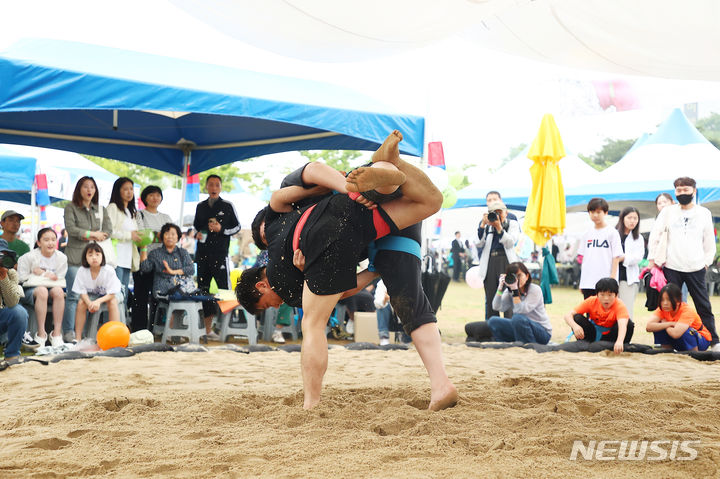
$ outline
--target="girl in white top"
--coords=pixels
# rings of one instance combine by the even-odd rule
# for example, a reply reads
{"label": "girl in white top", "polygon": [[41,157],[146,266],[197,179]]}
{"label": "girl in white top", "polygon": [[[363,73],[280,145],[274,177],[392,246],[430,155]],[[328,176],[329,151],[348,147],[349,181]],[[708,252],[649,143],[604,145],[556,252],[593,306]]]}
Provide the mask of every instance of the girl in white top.
{"label": "girl in white top", "polygon": [[77,306],[75,321],[75,337],[77,341],[81,340],[87,312],[93,313],[98,311],[103,303],[107,303],[109,321],[119,321],[119,315],[118,300],[116,296],[121,290],[121,284],[113,268],[106,264],[104,250],[96,243],[90,243],[85,247],[82,257],[82,266],[78,271],[71,291],[81,296]]}
{"label": "girl in white top", "polygon": [[125,298],[127,298],[127,290],[131,272],[137,271],[139,267],[139,252],[134,242],[141,240],[136,222],[137,210],[136,212],[133,181],[126,177],[121,177],[116,180],[113,187],[109,204],[107,208],[108,215],[112,223],[112,229],[111,238],[116,251],[117,265],[115,271],[122,285]]}
{"label": "girl in white top", "polygon": [[36,246],[33,250],[18,259],[18,277],[25,290],[25,297],[27,302],[34,305],[37,321],[37,332],[34,340],[43,347],[48,338],[45,328],[45,321],[48,305],[48,298],[52,298],[53,324],[53,331],[51,337],[51,343],[54,348],[63,344],[62,335],[62,322],[65,305],[65,297],[63,289],[68,268],[67,257],[56,249],[57,235],[52,228],[43,228],[38,232]]}
{"label": "girl in white top", "polygon": [[633,319],[633,309],[634,301],[638,291],[639,281],[639,262],[644,258],[645,252],[645,245],[643,237],[639,233],[639,211],[633,207],[626,207],[620,214],[616,228],[620,236],[624,254],[621,258],[618,271],[619,287],[619,291],[618,296],[627,307],[630,318]]}

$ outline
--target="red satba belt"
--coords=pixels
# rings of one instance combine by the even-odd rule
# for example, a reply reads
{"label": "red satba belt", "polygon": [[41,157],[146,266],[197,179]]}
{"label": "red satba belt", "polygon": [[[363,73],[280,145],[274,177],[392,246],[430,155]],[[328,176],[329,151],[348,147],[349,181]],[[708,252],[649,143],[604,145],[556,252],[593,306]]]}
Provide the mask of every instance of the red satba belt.
{"label": "red satba belt", "polygon": [[[382,216],[377,208],[372,210],[374,227],[376,231],[376,235],[375,239],[378,239],[389,234],[391,231],[390,227]],[[357,192],[348,192],[348,197],[354,201],[362,194]]]}
{"label": "red satba belt", "polygon": [[315,208],[316,204],[308,208],[301,216],[295,228],[293,235],[292,245],[293,247],[293,251],[299,249],[299,245],[300,235],[305,224],[310,214],[313,210]]}

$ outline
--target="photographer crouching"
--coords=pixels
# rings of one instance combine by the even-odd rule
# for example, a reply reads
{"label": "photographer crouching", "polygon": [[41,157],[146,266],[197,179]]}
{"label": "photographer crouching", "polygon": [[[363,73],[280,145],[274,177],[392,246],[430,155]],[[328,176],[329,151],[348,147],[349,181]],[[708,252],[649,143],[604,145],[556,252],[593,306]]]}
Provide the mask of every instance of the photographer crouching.
{"label": "photographer crouching", "polygon": [[[484,283],[485,297],[485,318],[488,319],[493,316],[499,316],[499,311],[493,308],[493,297],[498,287],[498,277],[504,273],[509,263],[517,261],[517,256],[514,249],[520,234],[520,228],[517,220],[508,218],[507,207],[500,201],[494,201],[488,204],[488,213],[484,214],[478,229],[479,247],[483,247],[479,266]],[[508,311],[505,316],[509,316]]]}
{"label": "photographer crouching", "polygon": [[505,274],[499,275],[497,291],[494,295],[492,302],[494,309],[513,312],[511,318],[494,316],[485,321],[474,322],[466,324],[465,329],[468,336],[468,341],[487,341],[532,343],[547,344],[552,337],[552,326],[544,306],[543,294],[541,288],[533,283],[527,267],[521,262],[514,262],[508,265]]}
{"label": "photographer crouching", "polygon": [[23,290],[18,281],[18,274],[14,267],[17,262],[16,253],[9,248],[6,240],[0,238],[0,335],[7,332],[8,342],[4,350],[5,360],[11,364],[19,361],[21,341],[27,327],[28,315],[26,311],[19,303],[20,299],[24,296]]}

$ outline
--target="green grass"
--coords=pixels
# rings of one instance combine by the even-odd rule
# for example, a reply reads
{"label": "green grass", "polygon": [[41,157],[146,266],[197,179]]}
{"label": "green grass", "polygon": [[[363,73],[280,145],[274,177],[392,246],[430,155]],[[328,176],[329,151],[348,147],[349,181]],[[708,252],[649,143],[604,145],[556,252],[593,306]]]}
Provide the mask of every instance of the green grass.
{"label": "green grass", "polygon": [[[484,291],[480,289],[472,289],[464,282],[451,282],[449,286],[441,307],[437,315],[439,328],[442,332],[444,342],[462,342],[466,338],[464,326],[468,322],[484,320]],[[552,342],[563,342],[571,330],[564,321],[563,316],[582,301],[583,297],[579,290],[560,286],[552,286],[553,303],[545,306],[553,327]],[[646,321],[653,315],[644,306],[646,297],[644,293],[639,293],[636,298],[633,311],[635,326],[632,342],[649,344],[653,344],[653,335],[645,331]],[[720,312],[720,296],[712,296],[711,301],[714,313]]]}

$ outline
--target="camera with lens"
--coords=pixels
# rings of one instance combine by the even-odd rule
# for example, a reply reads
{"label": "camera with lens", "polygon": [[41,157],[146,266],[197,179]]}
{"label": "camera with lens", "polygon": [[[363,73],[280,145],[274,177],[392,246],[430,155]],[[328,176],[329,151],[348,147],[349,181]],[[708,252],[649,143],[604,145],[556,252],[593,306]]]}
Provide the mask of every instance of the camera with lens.
{"label": "camera with lens", "polygon": [[2,251],[0,254],[0,267],[8,269],[12,268],[16,265],[17,261],[17,257],[15,251]]}
{"label": "camera with lens", "polygon": [[498,214],[493,211],[492,211],[488,213],[488,221],[490,222],[494,222],[498,220]]}
{"label": "camera with lens", "polygon": [[517,278],[515,274],[511,273],[507,273],[505,276],[504,280],[505,284],[512,284],[516,282],[517,280]]}

